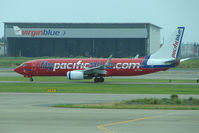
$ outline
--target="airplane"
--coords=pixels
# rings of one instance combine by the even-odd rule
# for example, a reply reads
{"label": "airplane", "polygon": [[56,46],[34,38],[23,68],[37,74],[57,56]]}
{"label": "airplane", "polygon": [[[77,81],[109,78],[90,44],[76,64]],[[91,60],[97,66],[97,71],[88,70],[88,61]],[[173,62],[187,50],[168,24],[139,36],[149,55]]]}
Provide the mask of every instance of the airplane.
{"label": "airplane", "polygon": [[14,71],[21,74],[25,77],[30,78],[30,81],[34,81],[32,77],[37,76],[66,76],[70,80],[77,80],[90,79],[94,78],[94,83],[100,82],[104,82],[104,77],[113,76],[134,76],[147,74],[156,72],[160,71],[164,71],[177,66],[181,62],[188,59],[180,59],[180,49],[185,28],[186,27],[177,27],[175,31],[172,35],[170,39],[156,52],[148,56],[137,58],[139,57],[133,58],[112,58],[111,54],[108,59],[86,58],[88,59],[40,59],[28,61],[15,68]]}

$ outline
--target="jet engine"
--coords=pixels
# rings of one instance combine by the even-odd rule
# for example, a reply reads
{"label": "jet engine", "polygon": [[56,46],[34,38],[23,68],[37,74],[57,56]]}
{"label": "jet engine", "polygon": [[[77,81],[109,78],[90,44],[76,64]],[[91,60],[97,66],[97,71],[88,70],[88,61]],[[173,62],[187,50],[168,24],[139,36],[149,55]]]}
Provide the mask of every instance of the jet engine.
{"label": "jet engine", "polygon": [[80,71],[68,71],[67,74],[67,78],[70,80],[80,80],[84,79],[84,73]]}

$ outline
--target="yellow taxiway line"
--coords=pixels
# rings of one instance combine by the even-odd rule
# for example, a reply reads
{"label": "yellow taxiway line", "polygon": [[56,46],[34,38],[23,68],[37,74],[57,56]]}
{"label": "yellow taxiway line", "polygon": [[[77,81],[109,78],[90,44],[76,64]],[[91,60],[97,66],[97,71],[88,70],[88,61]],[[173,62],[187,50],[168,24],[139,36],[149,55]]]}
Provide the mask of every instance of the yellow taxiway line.
{"label": "yellow taxiway line", "polygon": [[116,125],[123,124],[131,122],[139,121],[148,119],[152,119],[152,117],[143,117],[145,118],[140,118],[129,120],[116,122],[105,124],[97,126],[97,128],[99,128],[101,130],[106,132],[107,133],[114,133],[110,130],[109,130],[106,128],[104,127],[112,126]]}

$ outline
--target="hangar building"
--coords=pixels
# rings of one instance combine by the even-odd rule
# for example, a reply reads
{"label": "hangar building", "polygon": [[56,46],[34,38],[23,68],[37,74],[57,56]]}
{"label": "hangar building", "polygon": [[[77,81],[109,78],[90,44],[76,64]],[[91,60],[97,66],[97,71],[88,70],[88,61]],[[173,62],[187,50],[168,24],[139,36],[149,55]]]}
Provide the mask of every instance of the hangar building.
{"label": "hangar building", "polygon": [[14,23],[4,22],[4,30],[5,42],[7,56],[20,56],[35,57],[46,56],[69,57],[75,57],[79,56],[92,57],[108,57],[111,53],[115,57],[132,57],[138,54],[141,56],[145,56],[154,52],[160,48],[160,27],[149,23]]}

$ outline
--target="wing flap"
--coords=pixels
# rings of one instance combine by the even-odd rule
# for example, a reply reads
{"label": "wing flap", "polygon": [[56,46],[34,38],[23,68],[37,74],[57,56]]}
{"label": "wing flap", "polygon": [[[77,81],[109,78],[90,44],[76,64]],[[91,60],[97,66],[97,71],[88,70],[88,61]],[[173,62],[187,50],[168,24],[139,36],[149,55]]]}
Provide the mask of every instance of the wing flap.
{"label": "wing flap", "polygon": [[95,67],[83,70],[85,74],[104,74],[105,76],[106,73],[105,68],[108,67],[110,62],[112,58],[112,55],[110,55],[105,63],[105,64]]}

